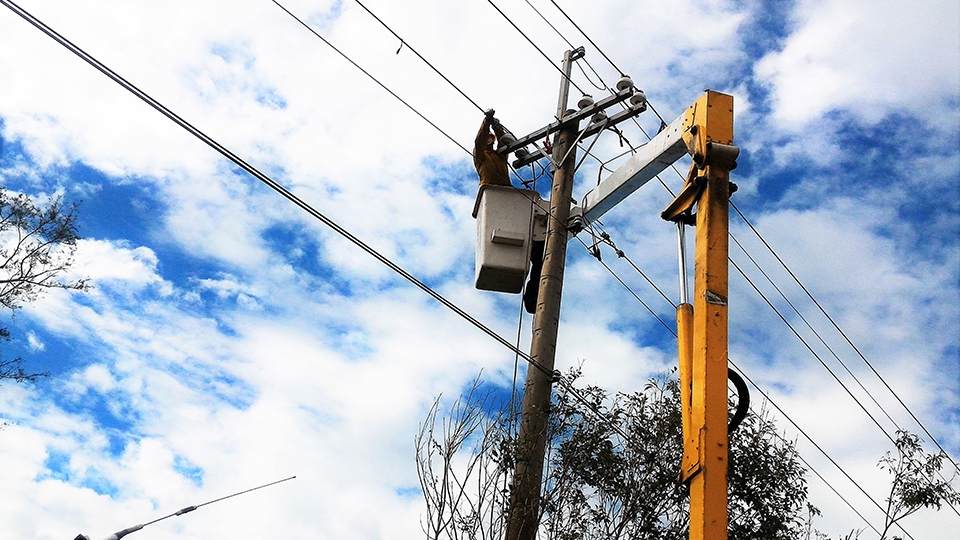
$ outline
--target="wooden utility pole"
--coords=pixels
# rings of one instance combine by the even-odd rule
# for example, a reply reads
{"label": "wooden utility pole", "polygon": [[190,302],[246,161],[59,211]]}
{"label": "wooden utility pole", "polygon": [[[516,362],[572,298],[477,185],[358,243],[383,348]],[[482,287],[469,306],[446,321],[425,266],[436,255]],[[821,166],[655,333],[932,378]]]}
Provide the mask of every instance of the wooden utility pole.
{"label": "wooden utility pole", "polygon": [[[542,270],[539,286],[530,355],[533,361],[527,371],[524,393],[515,471],[513,477],[507,526],[506,540],[534,540],[539,522],[539,509],[547,433],[547,423],[550,405],[559,321],[562,287],[576,157],[577,121],[557,132],[552,154],[555,160],[560,160],[554,173]],[[576,59],[574,51],[566,51],[563,68],[566,76],[562,79],[557,115],[559,121],[565,117],[572,62]]]}

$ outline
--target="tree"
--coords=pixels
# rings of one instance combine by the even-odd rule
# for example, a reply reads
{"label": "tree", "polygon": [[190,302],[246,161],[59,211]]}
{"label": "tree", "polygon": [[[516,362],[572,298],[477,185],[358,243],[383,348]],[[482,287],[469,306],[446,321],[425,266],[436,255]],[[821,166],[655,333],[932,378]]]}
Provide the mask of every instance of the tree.
{"label": "tree", "polygon": [[[913,434],[899,429],[895,443],[897,453],[895,457],[888,451],[878,464],[893,476],[890,492],[886,500],[887,504],[884,528],[881,534],[881,539],[885,539],[892,527],[904,518],[923,508],[941,509],[943,504],[953,505],[960,504],[960,495],[952,487],[953,474],[950,479],[937,477],[947,456],[944,452],[929,454],[925,453],[918,437]],[[893,536],[893,540],[902,540],[897,536]]]}
{"label": "tree", "polygon": [[[652,379],[641,392],[613,396],[596,386],[578,390],[587,403],[574,396],[565,385],[558,387],[550,417],[547,454],[541,505],[540,537],[549,540],[582,540],[627,538],[672,539],[686,537],[689,523],[688,489],[676,480],[682,451],[679,387],[676,379],[661,377]],[[516,442],[509,413],[501,410],[488,415],[490,398],[477,395],[476,386],[452,406],[450,414],[438,421],[439,402],[434,404],[416,440],[418,469],[428,511],[423,527],[429,539],[501,538]],[[779,436],[767,413],[750,414],[730,437],[729,504],[730,539],[797,539],[809,534],[809,517],[819,511],[808,504],[804,471],[793,444]],[[602,418],[591,409],[604,410]]]}
{"label": "tree", "polygon": [[[76,227],[76,205],[66,205],[60,196],[55,198],[45,205],[38,205],[25,194],[12,194],[0,185],[0,308],[14,314],[26,303],[33,301],[43,292],[50,289],[85,290],[89,286],[86,279],[64,281],[59,278],[73,263],[78,237]],[[0,380],[11,379],[18,382],[31,381],[45,373],[30,373],[23,371],[21,358],[0,359]],[[0,327],[0,339],[9,341],[11,335],[7,328]]]}

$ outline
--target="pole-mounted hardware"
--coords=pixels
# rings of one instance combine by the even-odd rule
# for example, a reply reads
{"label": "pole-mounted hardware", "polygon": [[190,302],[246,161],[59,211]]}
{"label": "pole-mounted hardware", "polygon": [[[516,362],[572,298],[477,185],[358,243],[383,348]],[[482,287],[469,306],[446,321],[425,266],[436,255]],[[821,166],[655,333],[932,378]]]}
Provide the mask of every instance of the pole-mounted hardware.
{"label": "pole-mounted hardware", "polygon": [[[614,126],[637,115],[646,110],[646,100],[643,92],[632,86],[633,82],[626,78],[630,85],[618,85],[624,87],[618,89],[617,93],[581,108],[569,114],[558,113],[556,121],[525,136],[519,138],[507,144],[502,144],[497,151],[502,154],[514,153],[516,157],[513,163],[514,168],[520,168],[541,159],[547,157],[543,150],[538,148],[531,152],[526,150],[525,146],[534,145],[539,141],[571,125],[578,126],[583,119],[589,118],[593,119],[599,113],[604,113],[603,117],[597,118],[586,129],[579,137],[583,138],[588,137]],[[605,110],[616,104],[631,100],[637,96],[642,96],[642,99],[636,100],[637,105],[632,105],[623,110],[611,115],[606,115]]]}

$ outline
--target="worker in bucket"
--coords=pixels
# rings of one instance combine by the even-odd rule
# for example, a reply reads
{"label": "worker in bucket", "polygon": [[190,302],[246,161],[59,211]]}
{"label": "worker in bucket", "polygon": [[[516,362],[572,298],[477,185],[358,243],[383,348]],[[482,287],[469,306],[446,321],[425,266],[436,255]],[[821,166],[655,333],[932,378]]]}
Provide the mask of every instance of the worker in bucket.
{"label": "worker in bucket", "polygon": [[507,162],[507,156],[497,153],[494,147],[494,142],[501,140],[505,132],[499,121],[494,117],[494,109],[488,109],[475,141],[474,158],[474,163],[480,179],[480,185],[488,185],[511,186]]}

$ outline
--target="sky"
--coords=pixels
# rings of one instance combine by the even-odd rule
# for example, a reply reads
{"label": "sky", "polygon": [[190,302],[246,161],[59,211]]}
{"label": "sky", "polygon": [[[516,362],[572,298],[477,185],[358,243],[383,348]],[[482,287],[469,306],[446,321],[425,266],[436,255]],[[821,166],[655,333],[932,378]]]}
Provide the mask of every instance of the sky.
{"label": "sky", "polygon": [[[329,230],[5,8],[0,10],[0,185],[44,202],[56,196],[77,204],[81,237],[69,278],[89,278],[94,287],[84,294],[53,290],[2,321],[14,338],[0,352],[50,376],[31,384],[0,383],[1,538],[65,539],[83,532],[95,538],[225,495],[293,475],[297,479],[149,526],[135,538],[420,539],[423,512],[412,442],[434,399],[453,400],[478,376],[498,396],[510,393],[515,354]],[[486,0],[364,0],[364,4],[401,37],[405,46],[354,0],[290,0],[283,5],[467,150],[488,107],[518,136],[553,121],[560,78],[556,67],[571,42],[609,86],[627,72],[668,124],[708,88],[734,95],[739,163],[733,200],[759,234],[731,212],[731,258],[730,313],[730,357],[796,424],[774,415],[806,460],[869,521],[882,527],[882,514],[802,435],[798,426],[880,503],[890,478],[876,463],[893,444],[824,367],[828,366],[889,434],[898,426],[922,433],[900,399],[956,460],[960,453],[960,3],[944,0],[904,3],[890,0],[593,0],[494,0],[554,66]],[[23,0],[19,5],[503,336],[529,347],[530,317],[518,318],[520,297],[473,288],[476,178],[471,156],[268,0],[147,2]],[[676,345],[668,331],[574,239],[570,245],[556,367],[583,367],[581,383],[629,393],[674,365]],[[675,229],[658,217],[671,195],[654,180],[600,219],[611,239],[673,302],[678,297]],[[824,512],[813,526],[835,537],[866,526],[824,482],[810,474],[810,500]],[[671,327],[674,310],[629,263],[603,247],[603,260]],[[920,512],[902,524],[917,539],[956,539],[960,515],[947,509]],[[661,122],[650,110],[622,128],[629,144],[642,145]],[[578,171],[574,192],[579,198],[607,173],[591,158]],[[574,68],[571,104],[585,91],[601,97],[592,70]],[[591,152],[606,161],[625,151],[618,137],[607,131]],[[683,179],[669,168],[660,179],[675,190]],[[430,69],[409,47],[427,59],[472,102]],[[751,281],[794,328],[783,323]]]}

